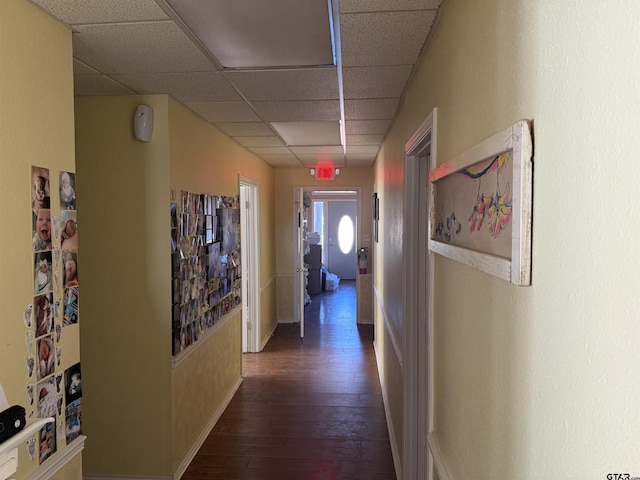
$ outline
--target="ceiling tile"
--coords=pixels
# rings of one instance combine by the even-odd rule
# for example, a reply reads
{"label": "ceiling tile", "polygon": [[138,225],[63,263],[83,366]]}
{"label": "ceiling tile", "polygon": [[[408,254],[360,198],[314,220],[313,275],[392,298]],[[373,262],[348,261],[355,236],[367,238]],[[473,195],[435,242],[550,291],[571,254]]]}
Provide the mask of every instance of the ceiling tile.
{"label": "ceiling tile", "polygon": [[344,150],[342,146],[305,146],[303,147],[290,147],[291,152],[297,156],[304,155],[330,155],[334,154],[339,155],[344,155]]}
{"label": "ceiling tile", "polygon": [[133,90],[141,94],[157,94],[166,93],[171,95],[181,102],[205,101],[212,102],[242,102],[242,98],[224,78],[220,72],[180,72],[178,73],[156,73],[112,75],[113,78],[128,86]]}
{"label": "ceiling tile", "polygon": [[300,101],[278,102],[252,102],[253,106],[264,121],[271,122],[321,121],[340,121],[340,105],[338,100],[321,100],[319,101]]}
{"label": "ceiling tile", "polygon": [[346,122],[345,129],[347,135],[368,134],[385,134],[390,125],[391,121],[390,119],[384,119],[380,120],[351,120]]}
{"label": "ceiling tile", "polygon": [[344,167],[345,163],[344,159],[344,155],[332,154],[324,154],[320,155],[297,155],[297,157],[303,165],[310,167],[328,163],[335,167]]}
{"label": "ceiling tile", "polygon": [[257,146],[249,148],[249,150],[259,155],[291,155],[292,153],[287,147],[283,146]]}
{"label": "ceiling tile", "polygon": [[103,75],[74,75],[74,94],[77,96],[113,95],[131,95],[135,93],[126,87],[114,81],[108,77]]}
{"label": "ceiling tile", "polygon": [[363,12],[386,11],[417,10],[428,9],[433,9],[438,7],[442,0],[395,0],[391,2],[388,0],[341,0],[340,5],[340,13],[352,13]]}
{"label": "ceiling tile", "polygon": [[195,34],[224,67],[231,68],[315,65],[328,65],[333,63],[332,41],[327,0],[307,0],[303,2],[287,0],[244,0],[240,2],[232,1],[202,1],[166,0]]}
{"label": "ceiling tile", "polygon": [[372,155],[376,155],[379,149],[379,145],[347,145],[347,155],[350,156],[353,154]]}
{"label": "ceiling tile", "polygon": [[284,147],[284,145],[280,139],[276,136],[260,136],[256,137],[233,137],[237,142],[246,147]]}
{"label": "ceiling tile", "polygon": [[346,140],[347,145],[380,145],[383,139],[383,135],[347,135]]}
{"label": "ceiling tile", "polygon": [[242,93],[250,101],[315,100],[339,99],[337,68],[333,67],[327,68],[279,70],[275,71],[245,71],[225,72],[224,74]]}
{"label": "ceiling tile", "polygon": [[100,72],[85,64],[81,62],[74,58],[73,63],[73,71],[74,75],[83,75],[100,74]]}
{"label": "ceiling tile", "polygon": [[112,74],[162,72],[209,71],[216,69],[204,55],[173,22],[156,22],[79,26],[74,29],[73,40],[74,56],[85,63],[91,65],[102,73]]}
{"label": "ceiling tile", "polygon": [[260,120],[253,110],[247,104],[236,102],[231,103],[217,102],[185,102],[185,105],[207,120],[212,123],[225,122],[255,122]]}
{"label": "ceiling tile", "polygon": [[345,163],[347,167],[368,167],[372,166],[375,161],[375,155],[347,155]]}
{"label": "ceiling tile", "polygon": [[309,145],[341,145],[340,125],[339,122],[273,122],[271,124],[288,146]]}
{"label": "ceiling tile", "polygon": [[266,162],[275,167],[300,167],[304,165],[294,156],[292,155],[278,155],[264,154],[259,156],[266,161]]}
{"label": "ceiling tile", "polygon": [[164,11],[152,0],[81,0],[30,0],[40,6],[68,25],[92,23],[102,23],[160,20],[169,18]]}
{"label": "ceiling tile", "polygon": [[215,123],[215,127],[219,129],[222,132],[231,137],[260,136],[269,136],[274,134],[273,130],[266,124],[258,122],[247,123]]}
{"label": "ceiling tile", "polygon": [[348,120],[364,120],[389,119],[393,118],[399,103],[399,99],[375,99],[373,100],[345,100],[345,118]]}
{"label": "ceiling tile", "polygon": [[435,19],[435,11],[425,10],[421,11],[380,13],[341,14],[342,66],[391,65],[411,65],[415,63],[425,41],[425,32]]}
{"label": "ceiling tile", "polygon": [[343,68],[344,99],[381,98],[400,97],[402,93],[413,68],[412,64],[401,66],[365,67],[347,67]]}

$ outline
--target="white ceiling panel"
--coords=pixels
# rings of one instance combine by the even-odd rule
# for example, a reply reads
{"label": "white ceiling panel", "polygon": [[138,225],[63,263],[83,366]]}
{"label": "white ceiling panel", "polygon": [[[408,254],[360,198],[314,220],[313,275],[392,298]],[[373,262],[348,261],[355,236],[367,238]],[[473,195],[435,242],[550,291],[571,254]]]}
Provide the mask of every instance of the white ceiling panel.
{"label": "white ceiling panel", "polygon": [[425,40],[424,34],[426,26],[431,26],[435,17],[435,12],[430,10],[421,11],[345,14],[341,16],[342,60],[343,67],[350,66],[385,65],[413,65],[417,59]]}
{"label": "white ceiling panel", "polygon": [[399,99],[395,98],[396,99],[350,100],[345,100],[345,118],[348,120],[356,120],[365,119],[369,120],[384,119],[389,119],[393,118],[399,103]]}
{"label": "white ceiling panel", "polygon": [[251,103],[261,117],[263,121],[270,122],[287,122],[310,121],[323,121],[340,120],[340,104],[338,100],[323,100],[319,101],[299,101],[277,102],[257,102]]}
{"label": "white ceiling panel", "polygon": [[[29,0],[69,26],[73,32],[74,90],[76,95],[168,94],[275,167],[316,165],[322,160],[343,166],[346,152],[346,166],[372,166],[383,139],[396,115],[416,62],[428,39],[442,0],[80,0]],[[340,38],[335,39],[340,50],[333,52],[328,6],[336,7],[332,20]]]}
{"label": "white ceiling panel", "polygon": [[392,2],[388,0],[340,0],[340,13],[347,13],[370,12],[413,10],[436,9],[442,0],[393,0]]}
{"label": "white ceiling panel", "polygon": [[231,137],[261,136],[268,136],[273,135],[273,131],[267,124],[259,122],[247,122],[243,123],[215,123],[215,127],[219,129],[222,132]]}
{"label": "white ceiling panel", "polygon": [[133,95],[135,92],[120,84],[108,77],[103,75],[76,75],[74,78],[74,94],[77,96],[113,95]]}
{"label": "white ceiling panel", "polygon": [[322,154],[320,155],[297,155],[298,158],[303,165],[310,167],[316,166],[323,163],[328,163],[335,167],[344,167],[345,165],[344,155],[330,154]]}
{"label": "white ceiling panel", "polygon": [[268,71],[264,70],[258,71],[239,71],[225,72],[225,76],[240,90],[249,101],[268,101],[322,99],[339,99],[337,68],[332,68],[297,69]]}
{"label": "white ceiling panel", "polygon": [[278,147],[273,147],[265,146],[263,147],[253,147],[249,148],[249,150],[259,155],[293,155],[287,147],[282,146]]}
{"label": "white ceiling panel", "polygon": [[380,120],[352,120],[347,122],[345,130],[347,135],[372,134],[385,134],[390,126],[391,120],[389,119],[384,119]]}
{"label": "white ceiling panel", "polygon": [[276,136],[260,136],[256,137],[233,137],[236,141],[246,147],[284,147],[284,145],[280,139]]}
{"label": "white ceiling panel", "polygon": [[399,97],[402,95],[405,86],[413,68],[412,64],[401,66],[344,67],[343,72],[344,94],[344,99],[384,98]]}
{"label": "white ceiling panel", "polygon": [[168,18],[162,9],[152,0],[64,0],[31,0],[38,5],[68,25],[92,23],[105,23],[138,21],[161,20]]}
{"label": "white ceiling panel", "polygon": [[102,73],[112,74],[165,72],[210,71],[216,69],[204,55],[172,21],[163,22],[149,22],[130,24],[120,24],[77,26],[73,35],[74,56],[85,63],[91,65]]}
{"label": "white ceiling panel", "polygon": [[224,68],[271,67],[282,66],[327,65],[333,64],[332,43],[327,0],[268,0],[218,1],[214,2],[207,0],[165,0],[189,27]]}
{"label": "white ceiling panel", "polygon": [[291,152],[297,156],[304,155],[343,155],[344,153],[342,146],[307,146],[303,147],[290,147]]}
{"label": "white ceiling panel", "polygon": [[243,122],[255,122],[260,120],[250,106],[244,103],[235,102],[233,103],[211,102],[185,102],[185,105],[207,120],[212,123]]}
{"label": "white ceiling panel", "polygon": [[347,145],[351,146],[352,145],[375,145],[379,146],[382,142],[383,138],[383,135],[347,135]]}
{"label": "white ceiling panel", "polygon": [[181,102],[203,101],[214,102],[240,102],[244,100],[227,81],[220,72],[179,72],[177,73],[160,73],[111,75],[113,78],[137,92],[143,94],[151,94],[168,93]]}
{"label": "white ceiling panel", "polygon": [[314,145],[341,145],[340,125],[339,122],[272,122],[272,126],[289,146]]}

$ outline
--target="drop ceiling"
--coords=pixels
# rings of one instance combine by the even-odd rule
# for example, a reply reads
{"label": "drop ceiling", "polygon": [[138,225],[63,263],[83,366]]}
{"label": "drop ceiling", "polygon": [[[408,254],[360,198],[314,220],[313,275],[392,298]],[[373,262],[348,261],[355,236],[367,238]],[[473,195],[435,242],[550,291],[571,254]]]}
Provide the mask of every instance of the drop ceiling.
{"label": "drop ceiling", "polygon": [[371,166],[399,107],[405,88],[432,29],[442,0],[30,0],[73,30],[74,90],[76,95],[168,94],[275,167],[308,167],[329,163],[339,168]]}

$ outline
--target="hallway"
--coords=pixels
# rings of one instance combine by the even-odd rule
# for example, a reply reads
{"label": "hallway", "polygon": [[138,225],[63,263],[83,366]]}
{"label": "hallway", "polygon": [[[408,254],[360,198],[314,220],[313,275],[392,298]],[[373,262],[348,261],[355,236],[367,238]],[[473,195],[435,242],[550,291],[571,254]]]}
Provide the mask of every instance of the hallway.
{"label": "hallway", "polygon": [[312,296],[312,302],[305,308],[306,322],[304,343],[299,340],[299,324],[280,324],[262,353],[243,355],[244,380],[231,402],[183,476],[183,480],[219,479],[232,480],[396,480],[373,348],[373,325],[355,325],[355,281],[342,281],[337,291]]}

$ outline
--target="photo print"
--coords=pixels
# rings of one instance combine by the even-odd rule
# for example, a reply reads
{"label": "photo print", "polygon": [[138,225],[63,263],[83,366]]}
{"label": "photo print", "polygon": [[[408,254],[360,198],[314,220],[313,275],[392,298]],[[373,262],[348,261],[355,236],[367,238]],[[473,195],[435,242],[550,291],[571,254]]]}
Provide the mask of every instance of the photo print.
{"label": "photo print", "polygon": [[66,406],[65,419],[66,444],[68,445],[82,433],[81,410],[81,400],[79,399]]}
{"label": "photo print", "polygon": [[52,291],[53,287],[52,258],[52,251],[45,251],[34,254],[34,276],[35,280],[34,289],[34,294],[38,295]]}
{"label": "photo print", "polygon": [[62,211],[60,222],[61,238],[61,248],[63,251],[70,250],[76,250],[78,247],[78,237],[77,214],[75,211]]}
{"label": "photo print", "polygon": [[64,285],[63,283],[64,288],[66,288],[78,285],[78,270],[77,251],[70,250],[63,252]]}
{"label": "photo print", "polygon": [[46,424],[40,431],[39,438],[39,463],[41,464],[56,452],[56,443],[55,426],[55,422]]}
{"label": "photo print", "polygon": [[69,287],[64,290],[64,303],[63,326],[66,326],[78,323],[78,312],[79,294],[79,290],[78,286]]}
{"label": "photo print", "polygon": [[64,171],[60,171],[59,179],[60,207],[60,211],[69,210],[76,210],[76,205],[75,178],[75,173]]}
{"label": "photo print", "polygon": [[229,208],[221,209],[222,235],[222,244],[221,251],[222,255],[227,255],[233,251],[238,249],[238,236],[239,214],[239,209]]}
{"label": "photo print", "polygon": [[36,326],[36,338],[50,333],[54,330],[53,300],[53,296],[52,293],[47,293],[34,298],[35,309],[34,313]]}
{"label": "photo print", "polygon": [[32,190],[31,194],[32,200],[32,208],[35,212],[40,209],[50,209],[50,190],[49,169],[42,167],[32,166]]}
{"label": "photo print", "polygon": [[37,412],[38,418],[55,417],[57,412],[57,402],[58,396],[56,392],[55,381],[53,377],[38,384],[37,387],[38,408]]}
{"label": "photo print", "polygon": [[41,380],[54,373],[55,367],[55,363],[54,342],[53,335],[48,335],[37,339],[38,362],[37,367],[37,379]]}
{"label": "photo print", "polygon": [[77,363],[65,370],[65,396],[66,404],[69,405],[82,397],[81,364]]}
{"label": "photo print", "polygon": [[51,239],[52,229],[51,214],[49,209],[37,209],[33,211],[33,216],[32,223],[33,227],[32,231],[33,235],[32,240],[32,245],[33,251],[52,250],[52,243]]}

